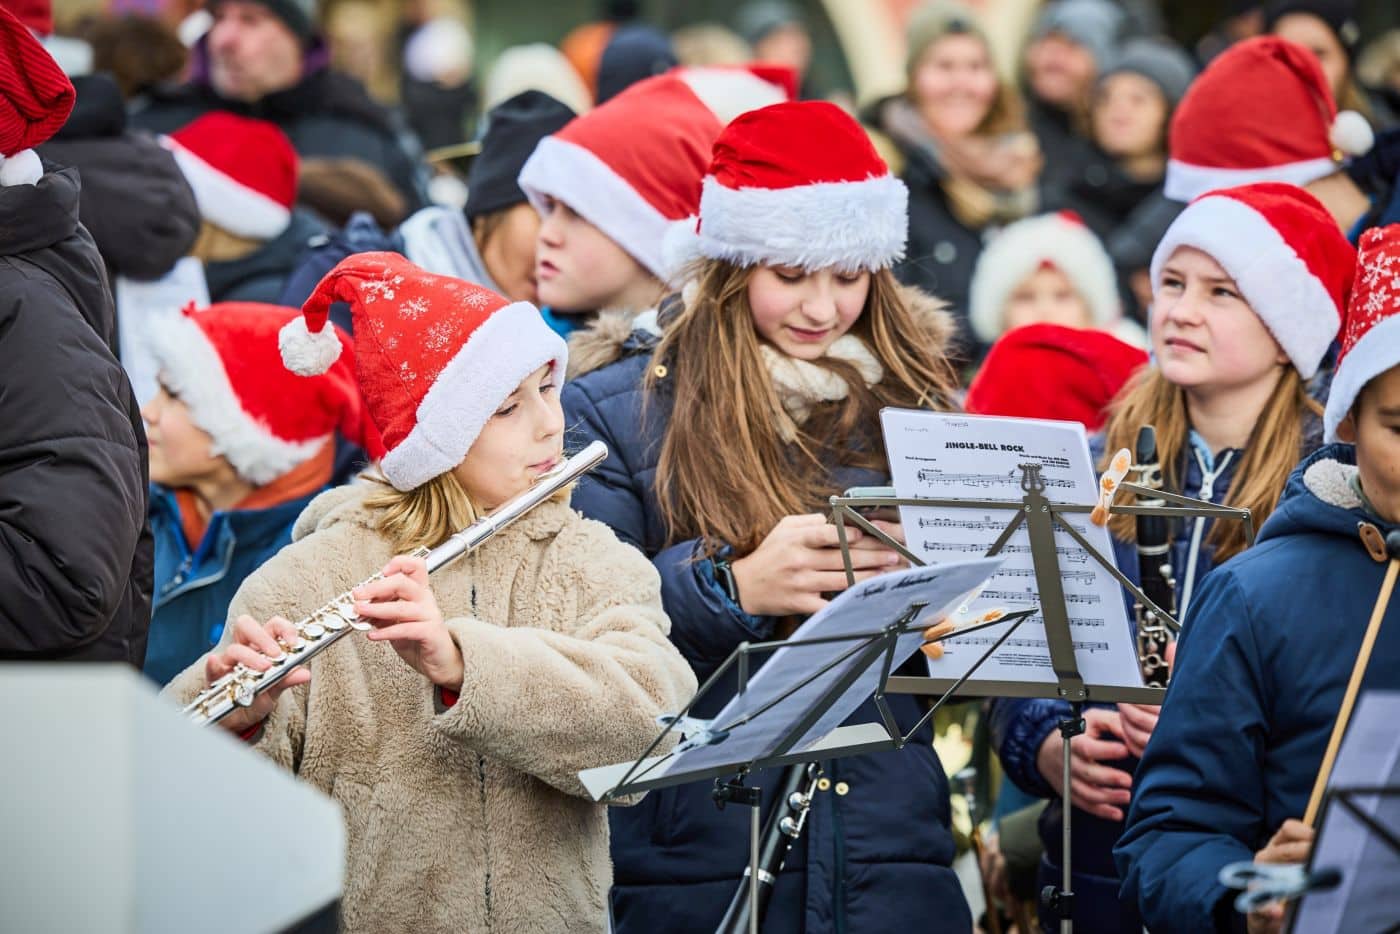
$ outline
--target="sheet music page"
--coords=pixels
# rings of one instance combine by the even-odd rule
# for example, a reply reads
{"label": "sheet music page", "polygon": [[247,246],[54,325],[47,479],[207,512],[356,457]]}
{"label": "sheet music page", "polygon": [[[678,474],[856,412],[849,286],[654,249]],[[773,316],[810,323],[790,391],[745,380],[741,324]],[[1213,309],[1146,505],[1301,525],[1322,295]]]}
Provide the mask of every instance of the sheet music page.
{"label": "sheet music page", "polygon": [[[1400,893],[1395,883],[1400,874],[1400,853],[1334,800],[1326,808],[1309,868],[1313,871],[1325,868],[1341,869],[1342,883],[1335,889],[1308,894],[1302,899],[1291,930],[1313,934],[1385,931],[1400,917]],[[1396,786],[1400,783],[1400,745],[1396,739],[1395,723],[1400,722],[1400,692],[1364,691],[1353,714],[1329,780],[1329,788]],[[1400,796],[1359,795],[1354,800],[1361,810],[1392,834],[1400,835]]]}
{"label": "sheet music page", "polygon": [[[1040,463],[1046,498],[1056,503],[1091,505],[1097,501],[1098,485],[1083,426],[1072,422],[986,417],[886,408],[881,416],[894,487],[898,496],[1021,502],[1022,463]],[[1133,632],[1119,583],[1064,530],[1056,527],[1056,543],[1063,586],[1080,673],[1088,684],[1136,687],[1143,686]],[[1014,511],[921,507],[900,507],[908,548],[931,564],[984,555],[1015,515]],[[971,681],[1056,682],[1040,615],[1027,619],[973,675]],[[1007,559],[972,606],[973,611],[1000,606],[1012,611],[1039,603],[1028,536],[1024,523],[997,554]],[[944,640],[945,656],[929,663],[931,677],[952,679],[961,677],[1005,631],[1006,627],[990,627],[968,635]],[[1064,516],[1111,563],[1114,554],[1108,530],[1091,524],[1086,513]]]}

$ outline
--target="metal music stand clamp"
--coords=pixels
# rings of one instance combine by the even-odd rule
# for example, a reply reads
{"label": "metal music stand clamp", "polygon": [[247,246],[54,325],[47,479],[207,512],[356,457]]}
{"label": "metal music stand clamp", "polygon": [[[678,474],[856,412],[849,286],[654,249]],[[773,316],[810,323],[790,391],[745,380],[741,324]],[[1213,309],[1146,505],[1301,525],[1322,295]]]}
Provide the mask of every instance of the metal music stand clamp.
{"label": "metal music stand clamp", "polygon": [[[938,696],[919,727],[957,692],[967,696],[1048,698],[1069,701],[1072,711],[1057,726],[1063,741],[1062,809],[1063,823],[1061,887],[1047,886],[1040,895],[1047,908],[1061,919],[1061,934],[1072,933],[1073,901],[1071,855],[1071,740],[1085,731],[1083,708],[1089,700],[1160,705],[1165,689],[1085,684],[1077,666],[1055,539],[1056,527],[1062,530],[1175,633],[1180,631],[1180,622],[1160,608],[1118,570],[1111,557],[1100,554],[1064,516],[1092,513],[1094,506],[1052,503],[1045,495],[1046,486],[1039,463],[1021,464],[1022,500],[982,500],[887,496],[833,497],[829,499],[849,581],[855,581],[845,530],[848,522],[917,565],[928,563],[858,513],[859,508],[896,506],[965,509],[1014,513],[985,555],[995,557],[1024,523],[1028,534],[1042,618],[1056,683],[982,681],[967,685],[968,680],[1031,613],[1023,614],[956,680],[885,675],[875,701],[890,724],[884,692],[933,695]],[[1254,531],[1250,510],[1221,506],[1210,502],[1124,482],[1118,490],[1164,501],[1161,506],[1111,505],[1109,512],[1116,515],[1153,515],[1182,518],[1206,517],[1242,521],[1248,543],[1253,545]],[[952,635],[964,636],[979,626],[964,629]],[[986,625],[1002,625],[1009,616]]]}

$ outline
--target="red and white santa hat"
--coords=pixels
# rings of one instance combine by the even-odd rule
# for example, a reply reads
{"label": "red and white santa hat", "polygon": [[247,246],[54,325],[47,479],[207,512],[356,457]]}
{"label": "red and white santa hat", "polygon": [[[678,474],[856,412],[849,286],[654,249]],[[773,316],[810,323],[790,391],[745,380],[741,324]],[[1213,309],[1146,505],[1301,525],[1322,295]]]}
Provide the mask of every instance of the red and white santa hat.
{"label": "red and white santa hat", "polygon": [[288,228],[297,192],[298,157],[286,135],[273,123],[222,112],[213,112],[200,117],[161,140],[171,152],[192,189],[202,218],[237,236],[257,240],[271,240]]}
{"label": "red and white santa hat", "polygon": [[874,270],[888,267],[903,257],[907,234],[907,188],[891,174],[860,126],[840,108],[825,101],[783,102],[740,115],[717,138],[700,200],[699,216],[672,226],[667,235],[666,258],[673,275],[690,261],[703,257],[746,266],[758,264],[793,266],[808,269]]}
{"label": "red and white santa hat", "polygon": [[1277,181],[1301,185],[1337,172],[1342,157],[1367,153],[1375,138],[1365,118],[1353,111],[1338,112],[1329,85],[1316,56],[1306,48],[1274,36],[1260,36],[1236,43],[1211,62],[1189,87],[1173,115],[1169,133],[1169,157],[1165,181],[1166,197],[1185,202],[1207,191],[1262,181]]}
{"label": "red and white santa hat", "polygon": [[344,355],[327,317],[332,302],[349,302],[353,313],[355,365],[370,414],[381,432],[386,450],[379,467],[396,490],[408,491],[458,466],[490,417],[527,376],[548,363],[562,380],[567,358],[566,345],[529,302],[511,302],[489,290],[460,279],[431,274],[394,252],[354,254],[342,261],[319,282],[299,317],[284,328],[280,337],[284,365],[297,374],[322,373]]}
{"label": "red and white santa hat", "polygon": [[1101,329],[1111,329],[1122,317],[1122,308],[1112,261],[1101,242],[1077,214],[1070,210],[1027,218],[1013,223],[991,238],[978,257],[971,282],[969,306],[969,323],[980,340],[991,343],[1005,331],[1004,317],[1008,298],[1025,280],[1042,267],[1051,266],[1064,274],[1089,307],[1095,326]]}
{"label": "red and white santa hat", "polygon": [[1209,255],[1226,271],[1304,379],[1312,377],[1341,327],[1355,266],[1355,252],[1323,205],[1306,191],[1292,184],[1263,182],[1206,193],[1188,205],[1170,226],[1153,254],[1150,271],[1154,292],[1160,287],[1162,269],[1179,247],[1192,247]]}
{"label": "red and white santa hat", "polygon": [[[279,333],[288,323],[301,317],[295,309],[259,303],[218,303],[198,311],[192,302],[182,312],[157,319],[144,337],[158,367],[160,382],[187,405],[192,421],[213,438],[213,453],[224,456],[243,479],[258,485],[267,484],[320,452],[337,431],[376,457],[383,452],[379,434],[368,416],[349,358],[311,380],[287,373],[280,360]],[[349,343],[344,334],[332,327],[327,338],[338,346]]]}
{"label": "red and white santa hat", "polygon": [[693,215],[699,207],[701,183],[713,143],[730,113],[786,98],[786,89],[753,69],[697,68],[679,69],[641,81],[542,140],[520,171],[519,184],[533,205],[543,214],[548,200],[561,201],[607,235],[658,278],[667,279],[661,243],[668,223]]}
{"label": "red and white santa hat", "polygon": [[1350,411],[1365,384],[1400,363],[1400,223],[1383,227],[1367,229],[1360,238],[1355,281],[1343,334],[1337,369],[1330,387],[1324,417],[1325,439],[1329,443],[1337,440],[1337,427]]}
{"label": "red and white santa hat", "polygon": [[32,148],[46,142],[63,126],[74,106],[75,94],[72,84],[54,59],[21,21],[4,6],[0,6],[0,187],[37,184],[43,175],[42,163]]}

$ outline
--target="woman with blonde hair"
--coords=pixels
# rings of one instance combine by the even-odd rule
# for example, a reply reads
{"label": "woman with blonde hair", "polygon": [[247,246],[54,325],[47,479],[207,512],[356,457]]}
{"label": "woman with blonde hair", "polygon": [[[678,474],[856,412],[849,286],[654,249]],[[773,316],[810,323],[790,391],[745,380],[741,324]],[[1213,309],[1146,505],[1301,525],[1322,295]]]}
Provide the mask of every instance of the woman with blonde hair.
{"label": "woman with blonde hair", "polygon": [[[1321,441],[1321,408],[1305,391],[1340,330],[1356,255],[1319,201],[1297,186],[1268,182],[1210,192],[1190,204],[1167,231],[1151,261],[1154,298],[1150,335],[1154,362],[1129,382],[1114,404],[1100,446],[1106,453],[1133,446],[1140,427],[1154,426],[1166,490],[1250,510],[1257,529],[1276,507],[1292,468]],[[1155,706],[1093,706],[1084,713],[1089,733],[1072,743],[1071,790],[1075,843],[1074,922],[1086,930],[1137,933],[1143,928],[1135,905],[1118,901],[1119,880],[1112,856],[1134,784],[1133,771],[1157,720]],[[1048,700],[996,700],[990,712],[993,743],[1010,778],[1025,791],[1050,800],[1039,826],[1046,850],[1041,862],[1042,885],[1059,879],[1063,745],[1056,726],[1069,713],[1068,703]],[[1245,550],[1242,523],[1200,519],[1180,523],[1171,533],[1177,615],[1190,627],[1194,594],[1208,570]],[[1110,521],[1120,567],[1133,578],[1138,565],[1133,518],[1119,515]],[[1058,918],[1042,912],[1042,927],[1058,928]]]}
{"label": "woman with blonde hair", "polygon": [[604,808],[588,799],[577,777],[578,770],[636,757],[656,735],[656,716],[680,709],[694,692],[695,678],[670,643],[655,569],[602,525],[579,517],[564,490],[432,577],[413,549],[434,545],[524,491],[563,459],[563,421],[558,395],[567,351],[534,308],[457,279],[429,275],[394,253],[367,253],[348,258],[331,271],[281,336],[282,358],[295,373],[318,374],[334,362],[342,346],[327,321],[331,302],[349,301],[355,318],[355,367],[367,405],[387,449],[371,482],[334,489],[315,500],[299,520],[291,543],[246,580],[235,597],[221,644],[177,678],[166,692],[185,703],[238,664],[265,671],[300,639],[292,624],[353,587],[354,611],[375,628],[343,639],[220,724],[337,800],[345,814],[349,846],[341,921],[345,931],[604,931],[610,873]]}
{"label": "woman with blonde hair", "polygon": [[[571,431],[608,442],[613,455],[580,486],[576,503],[647,554],[662,576],[662,599],[673,622],[672,639],[703,680],[741,643],[784,636],[847,585],[836,535],[824,514],[828,497],[851,486],[888,482],[878,415],[882,406],[950,408],[956,382],[945,356],[952,321],[929,297],[897,285],[889,269],[904,250],[907,190],[890,174],[857,124],[833,104],[780,103],[741,115],[716,140],[697,218],[674,225],[667,237],[671,260],[686,261],[682,295],[634,322],[605,317],[573,339],[583,375],[569,385],[563,399]],[[786,931],[969,930],[971,921],[951,864],[947,781],[927,729],[903,751],[824,763],[808,823],[777,880],[764,929]],[[747,858],[747,817],[738,808],[716,811],[707,788],[698,785],[654,792],[639,809],[613,819],[614,888],[611,903],[615,931],[713,932],[740,882]],[[851,548],[858,580],[898,567],[897,553],[857,534]],[[890,699],[901,722],[912,728],[921,710],[911,697]],[[731,682],[703,700],[698,714],[710,715],[737,687]],[[776,795],[776,775],[759,774],[767,814]]]}

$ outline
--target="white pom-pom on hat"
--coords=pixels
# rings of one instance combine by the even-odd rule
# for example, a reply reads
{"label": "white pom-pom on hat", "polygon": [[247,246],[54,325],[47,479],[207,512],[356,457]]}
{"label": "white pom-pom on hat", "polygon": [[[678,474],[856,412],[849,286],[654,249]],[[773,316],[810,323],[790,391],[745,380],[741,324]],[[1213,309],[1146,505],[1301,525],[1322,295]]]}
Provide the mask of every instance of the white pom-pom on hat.
{"label": "white pom-pom on hat", "polygon": [[0,187],[9,187],[23,185],[37,185],[43,174],[41,161],[33,149],[25,149],[7,157],[0,157]]}
{"label": "white pom-pom on hat", "polygon": [[338,358],[343,348],[332,326],[328,321],[318,332],[309,332],[304,316],[298,316],[283,326],[279,333],[279,347],[283,363],[288,370],[303,376],[313,376],[325,373]]}
{"label": "white pom-pom on hat", "polygon": [[1359,156],[1369,152],[1374,144],[1374,132],[1365,118],[1359,112],[1349,110],[1339,112],[1332,124],[1329,133],[1329,143],[1344,155]]}

